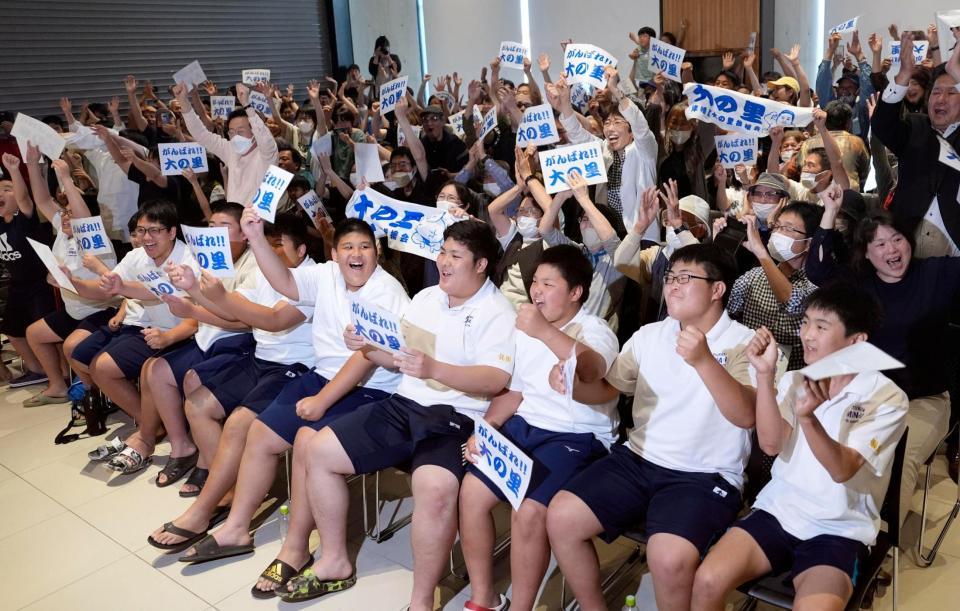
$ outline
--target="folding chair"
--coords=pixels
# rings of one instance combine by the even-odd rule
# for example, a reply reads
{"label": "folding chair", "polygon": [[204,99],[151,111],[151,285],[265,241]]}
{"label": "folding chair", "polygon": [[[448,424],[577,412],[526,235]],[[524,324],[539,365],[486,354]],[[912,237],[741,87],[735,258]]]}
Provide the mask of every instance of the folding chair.
{"label": "folding chair", "polygon": [[[925,470],[924,489],[921,516],[921,528],[917,545],[917,564],[922,568],[928,567],[932,564],[945,537],[952,524],[960,512],[960,484],[957,485],[957,497],[952,509],[938,535],[933,547],[927,552],[924,547],[924,535],[927,524],[927,511],[932,465],[937,455],[936,449],[925,462]],[[951,435],[960,435],[960,426],[954,424],[944,437],[943,441],[947,440]]]}
{"label": "folding chair", "polygon": [[374,507],[375,513],[374,524],[370,525],[367,478],[371,476],[362,475],[362,496],[364,527],[367,538],[379,543],[387,540],[412,521],[412,512],[398,518],[397,514],[401,504],[399,500],[393,514],[385,525],[381,523],[381,513],[387,502],[381,499],[380,492],[380,470],[372,475],[374,479]]}

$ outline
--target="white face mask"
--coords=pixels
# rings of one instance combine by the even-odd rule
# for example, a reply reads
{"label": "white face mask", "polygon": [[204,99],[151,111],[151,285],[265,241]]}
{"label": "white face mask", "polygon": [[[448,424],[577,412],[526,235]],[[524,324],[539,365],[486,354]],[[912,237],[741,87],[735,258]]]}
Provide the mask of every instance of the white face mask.
{"label": "white face mask", "polygon": [[483,188],[484,192],[491,196],[496,197],[503,191],[497,183],[484,183]]}
{"label": "white face mask", "polygon": [[239,135],[235,135],[230,139],[230,143],[236,153],[240,155],[243,155],[249,151],[254,142],[252,138]]}
{"label": "white face mask", "polygon": [[539,236],[538,227],[538,220],[531,217],[524,216],[516,218],[517,231],[524,239],[533,239]]}
{"label": "white face mask", "polygon": [[301,121],[296,124],[300,133],[304,135],[308,135],[314,131],[315,127],[312,121]]}
{"label": "white face mask", "polygon": [[770,237],[767,246],[768,252],[776,262],[788,261],[804,253],[794,253],[792,249],[795,242],[804,241],[808,239],[796,240],[791,238],[784,234],[775,231]]}
{"label": "white face mask", "polygon": [[677,145],[681,145],[685,143],[689,140],[692,135],[692,130],[668,130],[667,134],[669,139],[673,144]]}
{"label": "white face mask", "polygon": [[765,222],[769,216],[772,212],[776,206],[776,204],[768,204],[752,203],[752,207],[757,217]]}
{"label": "white face mask", "polygon": [[780,159],[782,163],[786,163],[790,161],[795,155],[796,151],[792,149],[790,150],[785,150],[780,153]]}
{"label": "white face mask", "polygon": [[394,172],[391,177],[393,181],[400,187],[404,187],[408,185],[411,181],[413,177],[413,172]]}
{"label": "white face mask", "polygon": [[592,253],[599,251],[602,247],[602,243],[596,230],[592,227],[587,227],[582,230],[583,245]]}
{"label": "white face mask", "polygon": [[815,187],[817,174],[812,172],[802,172],[800,181],[803,186],[808,189],[812,189]]}

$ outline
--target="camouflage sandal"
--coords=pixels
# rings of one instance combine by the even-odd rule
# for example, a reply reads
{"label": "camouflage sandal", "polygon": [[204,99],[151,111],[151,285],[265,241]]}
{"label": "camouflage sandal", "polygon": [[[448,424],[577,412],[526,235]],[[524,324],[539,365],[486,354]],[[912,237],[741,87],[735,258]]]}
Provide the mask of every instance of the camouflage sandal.
{"label": "camouflage sandal", "polygon": [[348,589],[356,584],[356,573],[345,579],[335,579],[321,581],[314,573],[312,569],[308,568],[290,580],[287,588],[276,591],[276,595],[285,602],[298,602],[315,599],[327,594],[342,591]]}

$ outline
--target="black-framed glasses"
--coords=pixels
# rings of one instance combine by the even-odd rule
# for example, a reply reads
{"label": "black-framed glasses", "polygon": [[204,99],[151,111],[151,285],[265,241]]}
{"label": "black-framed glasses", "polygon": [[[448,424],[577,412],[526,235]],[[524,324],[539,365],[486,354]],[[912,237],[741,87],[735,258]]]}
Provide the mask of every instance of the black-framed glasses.
{"label": "black-framed glasses", "polygon": [[139,226],[134,229],[133,233],[138,236],[142,236],[148,234],[152,237],[156,237],[162,232],[168,231],[168,229],[160,226],[144,227]]}
{"label": "black-framed glasses", "polygon": [[808,234],[807,233],[790,225],[786,225],[778,223],[768,225],[771,231],[776,231],[780,230],[787,231],[801,235],[807,238]]}
{"label": "black-framed glasses", "polygon": [[682,285],[688,283],[692,279],[698,279],[710,282],[717,282],[714,278],[687,273],[683,273],[675,274],[671,272],[666,272],[663,277],[663,281],[665,285],[673,284],[675,282]]}

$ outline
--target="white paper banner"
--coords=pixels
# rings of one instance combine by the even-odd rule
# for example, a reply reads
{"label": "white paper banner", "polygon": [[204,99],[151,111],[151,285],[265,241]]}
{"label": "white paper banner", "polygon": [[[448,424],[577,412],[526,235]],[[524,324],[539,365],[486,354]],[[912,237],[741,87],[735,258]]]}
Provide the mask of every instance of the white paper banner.
{"label": "white paper banner", "polygon": [[938,161],[960,172],[960,157],[949,143],[944,138],[937,136],[940,143],[940,151]]}
{"label": "white paper banner", "polygon": [[59,264],[49,247],[28,237],[28,241],[54,280],[61,288],[77,293],[76,289],[69,278],[59,266]]}
{"label": "white paper banner", "polygon": [[500,46],[500,50],[498,56],[500,60],[500,66],[518,69],[524,69],[524,59],[529,57],[529,51],[520,43],[508,41],[503,41]]}
{"label": "white paper banner", "polygon": [[[929,46],[929,41],[913,41],[913,48],[914,62],[918,65],[926,59]],[[891,64],[899,67],[900,63],[901,45],[901,41],[897,40],[890,43],[890,51],[889,55],[891,59]]]}
{"label": "white paper banner", "polygon": [[314,222],[318,216],[323,216],[329,219],[330,217],[319,196],[314,190],[310,190],[297,200],[299,204],[306,213],[311,222]]}
{"label": "white paper banner", "polygon": [[242,77],[241,82],[248,85],[254,85],[260,82],[270,82],[271,71],[268,69],[247,69],[242,71]]}
{"label": "white paper banner", "polygon": [[379,148],[377,144],[367,143],[356,143],[354,146],[354,152],[357,174],[365,178],[368,183],[384,182],[384,176],[379,155]]}
{"label": "white paper banner", "polygon": [[719,160],[724,168],[732,169],[739,164],[750,166],[756,165],[758,141],[756,136],[718,135],[714,137]]}
{"label": "white paper banner", "polygon": [[[404,132],[402,129],[398,129],[397,134],[397,138],[398,146],[406,146],[406,137]],[[411,125],[412,130],[418,139],[422,132],[422,126]]]}
{"label": "white paper banner", "polygon": [[859,15],[842,23],[836,26],[829,31],[829,34],[838,33],[843,34],[847,32],[851,32],[857,29],[857,23],[859,19]]}
{"label": "white paper banner", "polygon": [[173,79],[175,83],[181,83],[187,86],[188,90],[198,86],[208,80],[202,68],[197,60],[195,60],[184,67],[173,75]]}
{"label": "white paper banner", "polygon": [[158,143],[161,170],[163,176],[182,175],[185,169],[189,169],[198,174],[208,172],[207,153],[205,147],[197,143],[176,143]]}
{"label": "white paper banner", "polygon": [[311,145],[311,150],[315,156],[325,155],[329,156],[332,155],[332,135],[328,132],[324,134],[324,135],[314,139]]}
{"label": "white paper banner", "polygon": [[266,96],[258,91],[250,91],[248,98],[248,102],[251,107],[268,117],[272,117],[272,106]]}
{"label": "white paper banner", "polygon": [[229,115],[233,110],[236,104],[235,96],[231,96],[211,96],[210,99],[212,116],[214,119],[219,118],[226,120]]}
{"label": "white paper banner", "polygon": [[294,175],[272,164],[268,169],[253,199],[252,204],[262,218],[270,223],[274,223],[278,203]]}
{"label": "white paper banner", "polygon": [[750,53],[754,53],[756,45],[757,37],[757,32],[751,32],[746,50]]}
{"label": "white paper banner", "polygon": [[604,67],[608,65],[616,66],[617,61],[613,56],[597,46],[588,44],[568,44],[565,51],[563,73],[568,83],[582,83],[597,87],[606,87],[606,78],[604,74]]}
{"label": "white paper banner", "polygon": [[528,489],[533,470],[533,461],[513,443],[483,419],[477,418],[475,422],[474,436],[478,453],[476,465],[478,470],[495,484],[515,510],[519,509]]}
{"label": "white paper banner", "polygon": [[494,104],[478,124],[479,126],[477,130],[477,139],[481,140],[497,126],[497,118],[496,107]]}
{"label": "white paper banner", "polygon": [[681,68],[686,52],[684,49],[671,45],[656,38],[651,38],[649,58],[650,70],[655,73],[660,72],[667,78],[676,82],[681,82]]}
{"label": "white paper banner", "polygon": [[554,143],[559,141],[559,136],[551,104],[543,104],[527,108],[524,112],[522,120],[517,130],[516,145],[522,148],[528,145],[545,145]]}
{"label": "white paper banner", "polygon": [[382,116],[393,110],[402,96],[406,95],[407,82],[408,76],[403,76],[383,84],[380,88],[380,112]]}
{"label": "white paper banner", "polygon": [[41,152],[52,160],[59,159],[65,147],[65,139],[48,125],[20,111],[15,120],[10,135],[16,138],[21,154],[21,158],[25,160],[28,141],[38,147]]}
{"label": "white paper banner", "polygon": [[574,83],[570,88],[571,105],[580,112],[584,113],[586,112],[588,103],[593,93],[591,86],[585,83]]}
{"label": "white paper banner", "polygon": [[150,270],[136,273],[134,277],[140,282],[159,299],[165,295],[174,295],[183,297],[187,295],[185,292],[175,288],[164,271],[157,269],[150,269]]}
{"label": "white paper banner", "polygon": [[608,182],[600,142],[595,140],[587,143],[568,146],[539,152],[539,159],[543,174],[546,191],[551,194],[568,189],[567,178],[571,171],[578,170],[588,185]]}
{"label": "white paper banner", "polygon": [[405,344],[401,331],[400,318],[397,314],[383,309],[356,296],[351,296],[350,315],[352,324],[357,332],[368,345],[396,354]]}
{"label": "white paper banner", "polygon": [[104,228],[104,224],[101,216],[92,216],[83,218],[71,219],[71,225],[73,233],[78,245],[84,253],[95,255],[112,253],[113,249],[111,241]]}
{"label": "white paper banner", "polygon": [[687,118],[701,120],[718,125],[726,130],[760,136],[765,136],[773,126],[806,126],[812,123],[813,108],[803,108],[784,104],[767,99],[696,83],[687,83],[682,90],[689,101],[689,105],[685,112]]}
{"label": "white paper banner", "polygon": [[447,226],[464,219],[455,217],[447,212],[439,210],[435,207],[409,203],[396,200],[371,189],[355,190],[346,207],[346,217],[362,219],[373,227],[378,236],[387,235],[389,246],[393,249],[418,255],[435,261],[443,243],[443,233]]}
{"label": "white paper banner", "polygon": [[873,371],[880,371],[903,368],[905,365],[899,361],[868,342],[858,342],[830,354],[818,361],[799,370],[799,373],[813,380],[820,380],[839,375],[845,375]]}
{"label": "white paper banner", "polygon": [[460,110],[460,111],[448,116],[448,126],[455,135],[462,140],[466,136],[463,128],[464,110]]}
{"label": "white paper banner", "polygon": [[228,231],[227,227],[209,227],[205,228],[180,225],[185,241],[196,259],[200,268],[219,278],[230,278],[236,275],[233,263]]}

